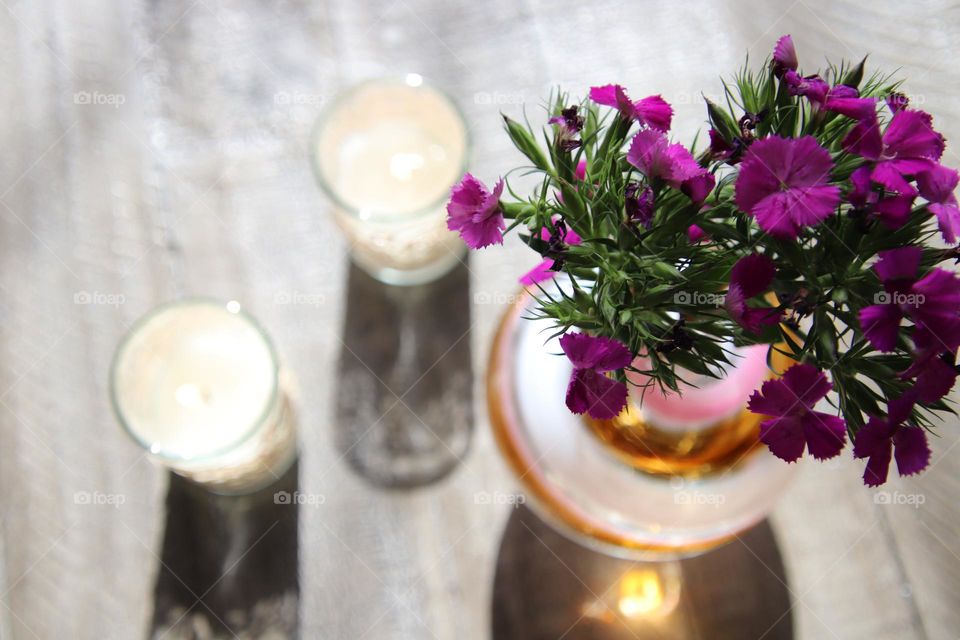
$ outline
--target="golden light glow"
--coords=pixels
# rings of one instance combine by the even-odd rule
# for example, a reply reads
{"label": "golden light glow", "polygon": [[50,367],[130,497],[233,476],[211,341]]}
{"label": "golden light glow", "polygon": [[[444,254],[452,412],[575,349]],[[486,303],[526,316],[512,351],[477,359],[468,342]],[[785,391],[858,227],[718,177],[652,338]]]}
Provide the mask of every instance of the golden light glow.
{"label": "golden light glow", "polygon": [[659,610],[664,602],[664,595],[663,586],[657,573],[651,570],[638,570],[628,572],[621,581],[619,591],[618,608],[623,617],[632,618],[647,616]]}

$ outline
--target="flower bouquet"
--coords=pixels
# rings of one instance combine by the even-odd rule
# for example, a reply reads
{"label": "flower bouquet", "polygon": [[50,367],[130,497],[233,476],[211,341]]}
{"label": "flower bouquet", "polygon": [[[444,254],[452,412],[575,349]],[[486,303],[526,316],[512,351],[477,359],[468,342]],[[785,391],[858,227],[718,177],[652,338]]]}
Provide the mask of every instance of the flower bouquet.
{"label": "flower bouquet", "polygon": [[[474,250],[503,242],[503,234],[513,229],[543,260],[520,280],[538,295],[538,315],[550,319],[573,370],[565,396],[568,410],[602,420],[618,416],[627,403],[629,383],[679,393],[687,375],[721,377],[733,359],[730,346],[761,345],[796,362],[780,378],[767,380],[749,399],[749,410],[763,416],[759,438],[779,458],[793,463],[807,451],[819,461],[837,456],[851,442],[854,457],[867,460],[864,481],[873,487],[886,481],[892,457],[901,476],[918,473],[929,464],[928,435],[943,412],[953,412],[945,397],[958,377],[954,359],[960,343],[960,278],[940,264],[957,259],[960,212],[954,193],[959,173],[940,163],[946,146],[927,113],[911,107],[898,82],[884,74],[865,75],[865,62],[832,66],[816,74],[801,73],[791,36],[783,36],[763,69],[744,69],[724,85],[722,105],[706,100],[709,139],[697,151],[669,139],[673,108],[658,94],[634,101],[619,84],[593,87],[587,99],[576,103],[563,94],[551,98],[543,132],[505,117],[507,135],[529,164],[517,170],[536,175],[537,186],[529,196],[518,195],[502,177],[491,190],[469,173],[452,189],[447,223]],[[570,285],[548,289],[543,284],[562,272]]]}

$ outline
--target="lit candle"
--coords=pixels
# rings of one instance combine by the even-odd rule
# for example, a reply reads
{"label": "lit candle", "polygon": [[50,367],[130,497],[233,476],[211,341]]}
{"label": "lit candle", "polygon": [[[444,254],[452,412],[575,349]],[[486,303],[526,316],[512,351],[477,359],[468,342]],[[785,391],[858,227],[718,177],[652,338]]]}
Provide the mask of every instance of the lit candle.
{"label": "lit candle", "polygon": [[111,372],[111,395],[116,416],[128,432],[157,461],[178,473],[221,493],[242,493],[262,488],[283,474],[296,456],[295,435],[291,411],[280,384],[279,362],[269,338],[252,318],[241,311],[238,302],[218,303],[210,301],[192,300],[160,306],[137,323],[118,348]]}
{"label": "lit candle", "polygon": [[454,232],[447,231],[445,206],[450,188],[465,171],[468,143],[467,128],[460,113],[448,97],[428,84],[418,74],[409,74],[404,79],[368,81],[349,90],[335,100],[318,123],[312,143],[313,164],[319,184],[335,205],[335,218],[348,239],[355,262],[375,277],[391,284],[418,284],[437,278],[461,260],[465,247]]}

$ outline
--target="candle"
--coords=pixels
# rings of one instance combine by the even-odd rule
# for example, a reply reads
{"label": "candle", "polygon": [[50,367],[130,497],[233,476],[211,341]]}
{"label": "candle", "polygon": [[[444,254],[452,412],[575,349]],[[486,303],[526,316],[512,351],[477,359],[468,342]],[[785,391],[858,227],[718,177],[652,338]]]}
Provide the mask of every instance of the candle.
{"label": "candle", "polygon": [[163,305],[139,320],[117,349],[111,372],[111,397],[117,418],[133,439],[148,451],[152,458],[174,471],[220,493],[243,493],[264,487],[287,471],[296,455],[295,436],[291,410],[281,388],[278,362],[273,346],[260,326],[233,301],[223,304],[199,299]]}
{"label": "candle", "polygon": [[393,284],[419,284],[439,277],[463,258],[464,246],[457,236],[446,228],[445,206],[450,188],[465,171],[468,143],[467,129],[459,111],[445,94],[426,84],[418,74],[409,74],[403,79],[370,81],[356,86],[337,98],[321,118],[314,132],[311,149],[317,181],[334,205],[334,217],[348,239],[354,261],[377,279]]}

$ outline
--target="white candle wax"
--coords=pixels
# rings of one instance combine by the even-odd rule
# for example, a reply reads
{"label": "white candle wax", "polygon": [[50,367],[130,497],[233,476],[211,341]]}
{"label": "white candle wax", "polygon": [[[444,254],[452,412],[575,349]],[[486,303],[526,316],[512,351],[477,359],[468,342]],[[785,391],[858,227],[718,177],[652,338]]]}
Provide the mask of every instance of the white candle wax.
{"label": "white candle wax", "polygon": [[448,98],[411,73],[405,80],[379,80],[358,85],[339,98],[330,108],[318,126],[312,150],[319,183],[336,204],[336,220],[349,239],[355,260],[376,277],[399,284],[421,282],[438,276],[459,260],[464,248],[457,235],[447,230],[445,206],[450,188],[464,172],[467,148],[467,130],[462,118]]}
{"label": "white candle wax", "polygon": [[271,344],[253,320],[241,313],[237,302],[222,304],[203,301],[192,301],[163,306],[139,322],[119,348],[110,379],[116,413],[133,438],[159,460],[182,474],[211,485],[229,488],[249,483],[264,484],[292,459],[292,428],[288,437],[277,437],[277,425],[284,414],[284,402],[278,387],[278,364]]}

